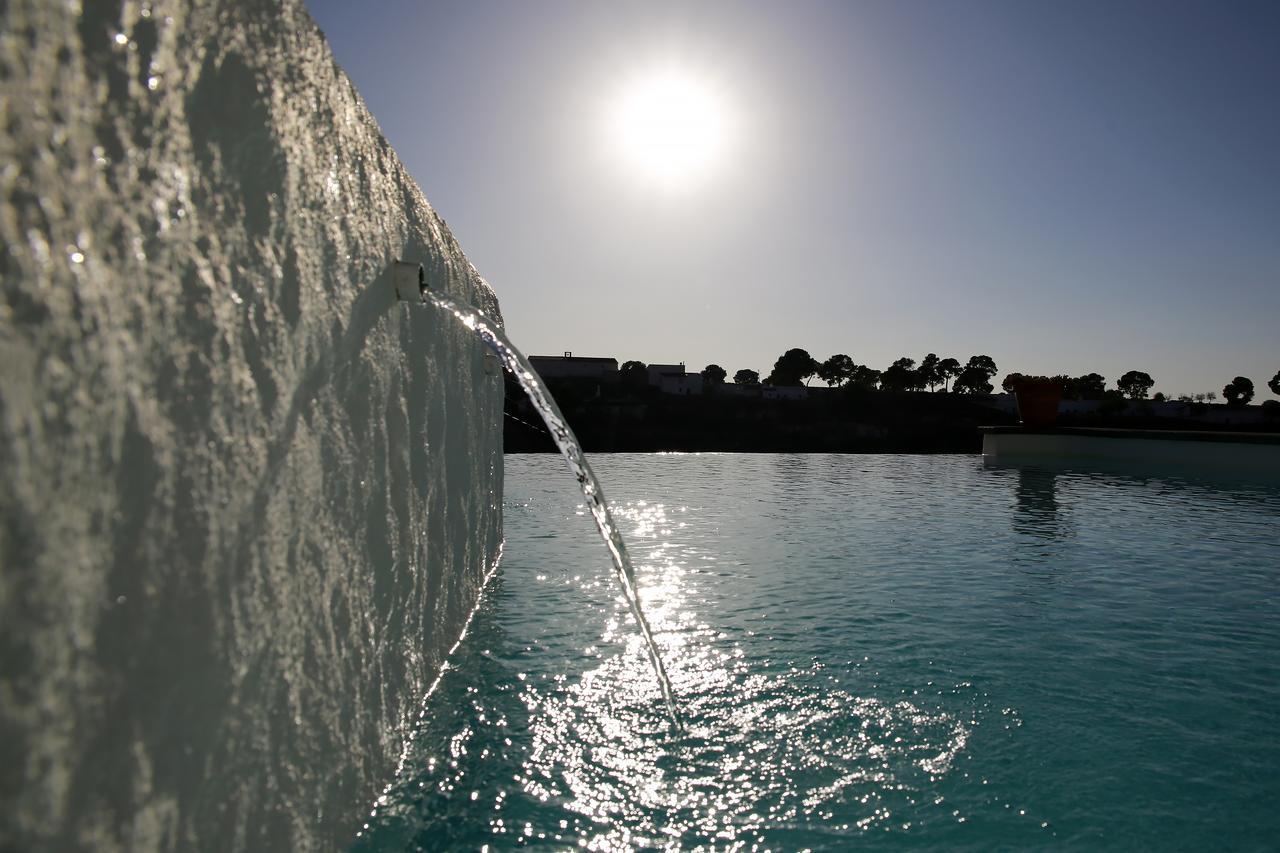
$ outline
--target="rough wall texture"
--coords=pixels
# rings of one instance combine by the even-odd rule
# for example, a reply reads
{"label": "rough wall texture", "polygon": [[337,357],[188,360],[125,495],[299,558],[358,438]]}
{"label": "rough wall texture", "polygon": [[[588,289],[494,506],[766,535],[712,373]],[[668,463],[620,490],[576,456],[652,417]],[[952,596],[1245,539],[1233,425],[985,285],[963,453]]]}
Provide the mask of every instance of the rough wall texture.
{"label": "rough wall texture", "polygon": [[497,315],[497,302],[390,149],[300,3],[13,0],[0,7],[0,168],[3,293],[0,314],[0,849],[332,849],[347,840],[391,774],[422,694],[477,595],[501,539],[501,377],[492,375],[476,342],[425,307],[396,304],[386,267],[394,256],[423,261],[434,284]]}

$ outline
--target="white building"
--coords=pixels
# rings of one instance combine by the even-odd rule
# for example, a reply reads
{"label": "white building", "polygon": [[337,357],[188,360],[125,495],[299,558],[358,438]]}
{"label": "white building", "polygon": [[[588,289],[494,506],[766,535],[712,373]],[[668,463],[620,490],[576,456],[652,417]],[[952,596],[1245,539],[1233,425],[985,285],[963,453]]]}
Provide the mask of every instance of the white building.
{"label": "white building", "polygon": [[663,393],[677,395],[694,395],[701,394],[703,389],[703,377],[698,373],[665,373],[660,377],[659,388]]}
{"label": "white building", "polygon": [[578,357],[567,351],[561,356],[530,356],[529,361],[536,371],[543,379],[562,378],[582,378],[606,380],[616,378],[618,374],[618,361],[614,358]]}
{"label": "white building", "polygon": [[684,362],[677,364],[661,364],[655,363],[647,365],[648,381],[649,385],[661,387],[663,377],[671,375],[676,376],[683,376],[686,372],[686,367]]}
{"label": "white building", "polygon": [[688,373],[684,362],[677,364],[649,364],[647,368],[649,385],[657,387],[662,393],[685,396],[693,394],[701,394],[703,389],[703,379],[700,373]]}

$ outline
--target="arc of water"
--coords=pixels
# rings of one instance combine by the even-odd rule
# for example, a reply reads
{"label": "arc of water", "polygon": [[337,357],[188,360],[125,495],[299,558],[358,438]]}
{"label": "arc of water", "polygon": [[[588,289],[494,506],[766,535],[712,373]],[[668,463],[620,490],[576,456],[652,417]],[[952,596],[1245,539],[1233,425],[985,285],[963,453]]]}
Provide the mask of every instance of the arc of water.
{"label": "arc of water", "polygon": [[603,491],[572,430],[543,382],[526,358],[509,340],[501,328],[475,308],[428,289],[420,278],[421,300],[451,314],[478,337],[481,342],[496,354],[506,368],[511,371],[545,422],[552,437],[577,481],[612,560],[619,583],[642,636],[671,720],[677,731],[682,727],[672,687],[639,598],[635,573],[622,536],[608,508]]}

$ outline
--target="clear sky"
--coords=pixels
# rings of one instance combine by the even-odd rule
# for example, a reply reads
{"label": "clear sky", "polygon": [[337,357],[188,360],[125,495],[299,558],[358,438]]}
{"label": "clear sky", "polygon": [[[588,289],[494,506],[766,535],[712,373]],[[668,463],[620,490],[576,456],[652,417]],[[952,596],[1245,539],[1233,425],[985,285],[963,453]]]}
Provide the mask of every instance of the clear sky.
{"label": "clear sky", "polygon": [[[588,355],[768,371],[784,349],[802,347],[821,360],[838,351],[881,370],[897,357],[991,355],[1004,373],[1103,373],[1110,386],[1126,369],[1146,370],[1166,394],[1218,391],[1237,373],[1253,379],[1261,401],[1280,363],[1280,2],[950,1],[839,2],[474,0],[436,3],[310,0],[307,5],[389,140],[499,297],[509,333],[526,353]],[[645,102],[668,92],[686,110],[690,137],[645,138]],[[675,164],[644,160],[645,141],[686,154]]]}

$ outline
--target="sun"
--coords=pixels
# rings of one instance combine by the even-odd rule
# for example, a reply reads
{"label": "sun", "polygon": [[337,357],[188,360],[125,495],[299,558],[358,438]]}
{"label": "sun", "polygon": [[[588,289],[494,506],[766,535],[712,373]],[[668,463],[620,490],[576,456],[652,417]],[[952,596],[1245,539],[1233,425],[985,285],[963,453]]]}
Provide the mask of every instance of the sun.
{"label": "sun", "polygon": [[723,96],[708,81],[685,69],[668,67],[637,75],[624,86],[609,113],[608,125],[613,145],[627,168],[640,180],[659,187],[675,189],[687,187],[708,178],[723,163],[728,135],[728,113]]}

